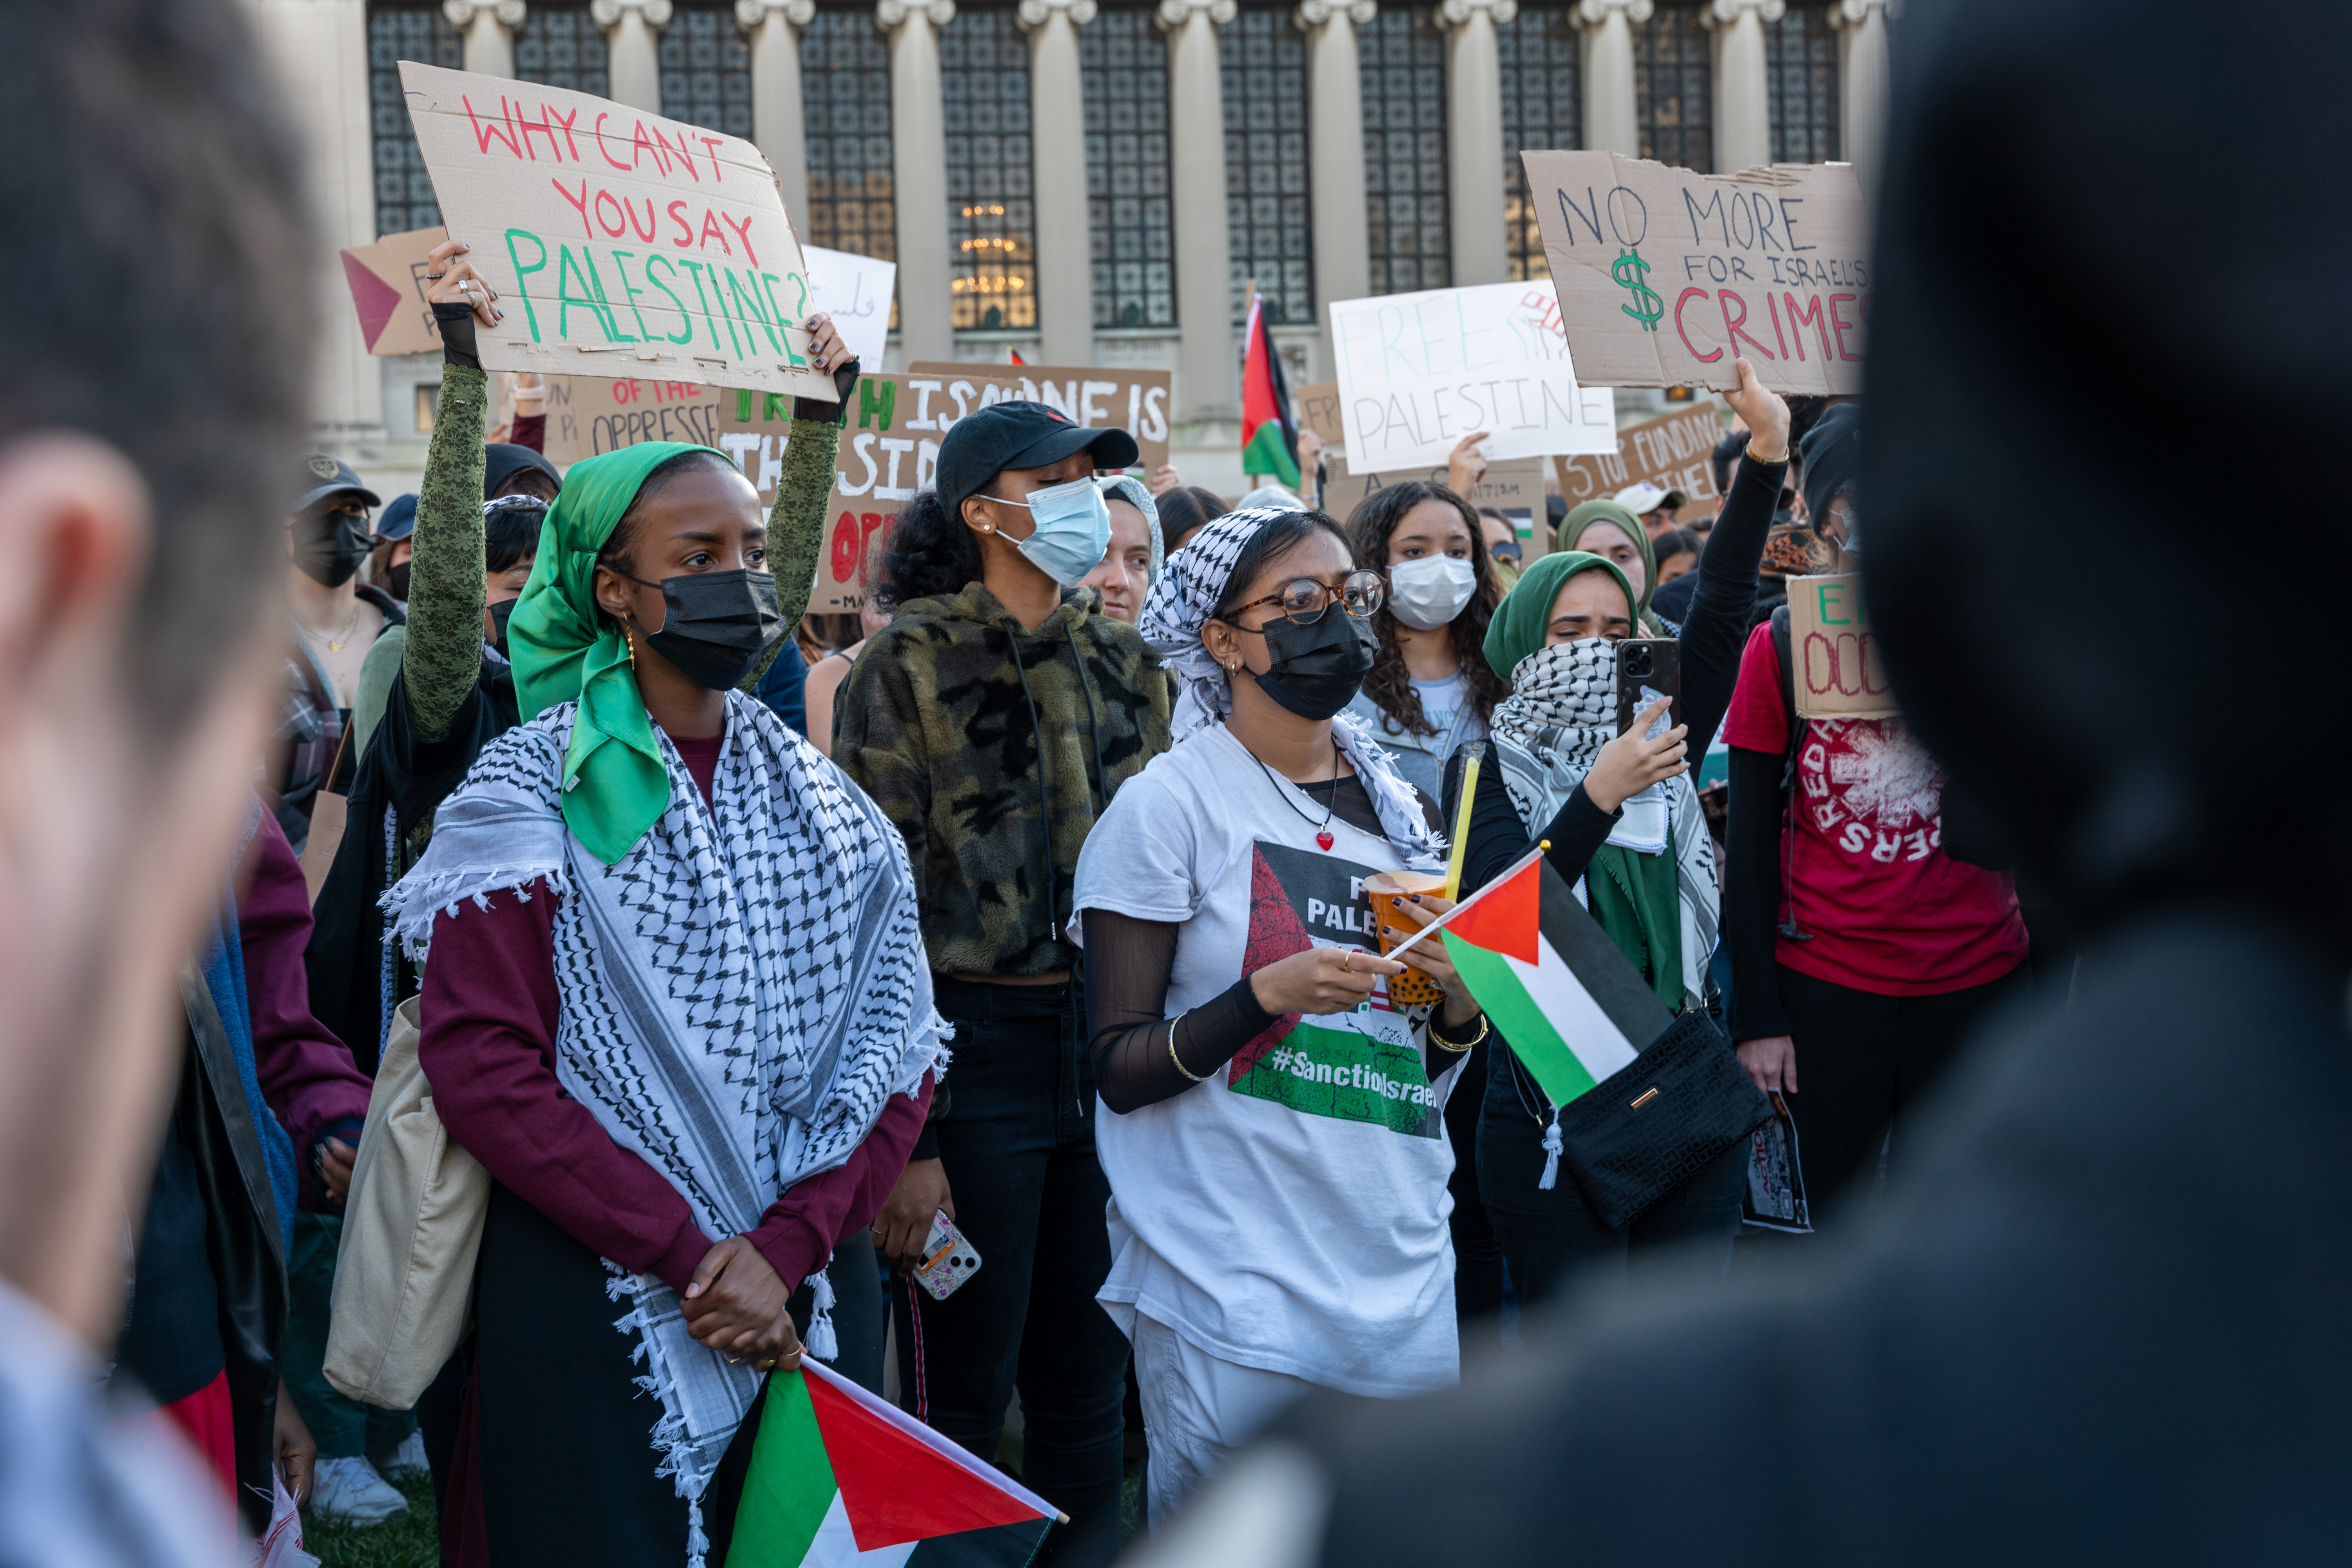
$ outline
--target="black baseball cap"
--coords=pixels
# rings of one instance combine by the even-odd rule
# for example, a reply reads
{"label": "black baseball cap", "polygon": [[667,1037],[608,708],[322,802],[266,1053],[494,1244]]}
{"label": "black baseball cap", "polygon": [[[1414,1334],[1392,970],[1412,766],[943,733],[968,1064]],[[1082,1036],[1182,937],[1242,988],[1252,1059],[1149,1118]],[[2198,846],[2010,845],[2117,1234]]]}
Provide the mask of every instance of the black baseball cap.
{"label": "black baseball cap", "polygon": [[396,541],[412,537],[418,498],[414,492],[396,496],[377,519],[373,532],[378,541]]}
{"label": "black baseball cap", "polygon": [[541,452],[529,447],[509,443],[492,443],[485,446],[484,500],[496,499],[500,487],[518,472],[529,468],[544,473],[559,491],[562,481],[561,471]]}
{"label": "black baseball cap", "polygon": [[1040,468],[1055,463],[1078,451],[1091,449],[1097,469],[1124,468],[1137,462],[1140,451],[1134,438],[1123,429],[1082,426],[1044,403],[1015,400],[988,405],[956,421],[942,441],[934,471],[937,494],[950,519],[960,521],[961,501],[982,489],[1003,470]]}
{"label": "black baseball cap", "polygon": [[383,504],[379,497],[364,486],[355,469],[348,464],[326,453],[310,453],[301,457],[297,498],[287,508],[288,516],[302,513],[331,495],[346,491],[356,492],[364,504],[373,510]]}

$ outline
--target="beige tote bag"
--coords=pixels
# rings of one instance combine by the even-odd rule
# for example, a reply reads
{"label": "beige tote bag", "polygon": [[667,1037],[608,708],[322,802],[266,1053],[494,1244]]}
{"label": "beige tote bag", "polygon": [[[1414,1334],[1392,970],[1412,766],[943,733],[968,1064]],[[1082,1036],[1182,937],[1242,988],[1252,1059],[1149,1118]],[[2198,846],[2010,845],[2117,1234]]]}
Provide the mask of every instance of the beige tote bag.
{"label": "beige tote bag", "polygon": [[458,1345],[470,1317],[475,1263],[487,1210],[491,1178],[477,1161],[448,1136],[434,1108],[431,1089],[418,1061],[418,997],[397,1008],[376,1079],[345,1206],[324,1364],[327,1381],[349,1397],[394,1410],[412,1407]]}

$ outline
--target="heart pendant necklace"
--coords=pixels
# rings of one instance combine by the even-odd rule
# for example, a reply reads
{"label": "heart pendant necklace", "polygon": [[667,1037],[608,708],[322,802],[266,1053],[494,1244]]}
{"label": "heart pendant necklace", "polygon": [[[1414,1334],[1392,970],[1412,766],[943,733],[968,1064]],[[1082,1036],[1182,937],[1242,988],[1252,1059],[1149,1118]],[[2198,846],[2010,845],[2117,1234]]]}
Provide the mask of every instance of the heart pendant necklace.
{"label": "heart pendant necklace", "polygon": [[[1315,840],[1319,849],[1329,852],[1337,839],[1330,826],[1335,814],[1337,791],[1341,781],[1339,770],[1339,754],[1335,737],[1334,743],[1334,772],[1324,820],[1317,826]],[[1313,824],[1314,819],[1299,808],[1287,791],[1279,791],[1286,804],[1304,820]],[[1270,779],[1279,786],[1283,782],[1263,761],[1255,757]]]}

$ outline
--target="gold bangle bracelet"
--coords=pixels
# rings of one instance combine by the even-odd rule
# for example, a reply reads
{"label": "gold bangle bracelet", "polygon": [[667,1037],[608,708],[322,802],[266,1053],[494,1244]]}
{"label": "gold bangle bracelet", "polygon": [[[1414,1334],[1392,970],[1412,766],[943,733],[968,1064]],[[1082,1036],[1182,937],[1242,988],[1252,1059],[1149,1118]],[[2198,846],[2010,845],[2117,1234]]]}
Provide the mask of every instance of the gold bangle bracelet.
{"label": "gold bangle bracelet", "polygon": [[1790,454],[1786,453],[1779,459],[1767,459],[1753,450],[1753,442],[1752,438],[1743,448],[1743,456],[1761,465],[1768,466],[1779,466],[1786,464],[1790,459]]}
{"label": "gold bangle bracelet", "polygon": [[1195,1083],[1205,1081],[1210,1075],[1194,1073],[1182,1063],[1175,1049],[1175,1037],[1177,1026],[1189,1012],[1189,1008],[1182,1011],[1171,1022],[1168,1048],[1171,1061],[1184,1077]]}
{"label": "gold bangle bracelet", "polygon": [[1482,1010],[1478,1017],[1480,1026],[1478,1034],[1469,1040],[1457,1043],[1448,1039],[1440,1033],[1438,1027],[1438,1014],[1433,1012],[1427,1027],[1429,1038],[1442,1048],[1455,1053],[1465,1052],[1485,1040],[1489,1031],[1489,1021]]}

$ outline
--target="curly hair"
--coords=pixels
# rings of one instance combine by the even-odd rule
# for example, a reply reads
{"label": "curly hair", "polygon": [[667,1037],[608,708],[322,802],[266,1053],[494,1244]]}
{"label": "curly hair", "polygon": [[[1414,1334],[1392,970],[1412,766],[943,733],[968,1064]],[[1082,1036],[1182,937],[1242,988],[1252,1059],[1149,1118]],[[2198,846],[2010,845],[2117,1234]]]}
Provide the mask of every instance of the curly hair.
{"label": "curly hair", "polygon": [[951,518],[932,489],[917,495],[889,528],[883,558],[877,595],[895,607],[919,599],[956,594],[984,574],[980,552],[971,530],[958,518]]}
{"label": "curly hair", "polygon": [[[1358,566],[1387,574],[1390,539],[1405,517],[1420,504],[1435,500],[1455,510],[1470,540],[1475,586],[1469,602],[1449,625],[1449,638],[1467,683],[1467,697],[1482,724],[1489,722],[1494,707],[1510,694],[1510,686],[1487,667],[1482,653],[1487,628],[1502,596],[1502,588],[1486,552],[1479,516],[1468,502],[1444,486],[1416,481],[1381,487],[1370,492],[1352,511],[1346,525]],[[1405,661],[1393,616],[1385,606],[1374,616],[1379,639],[1373,664],[1361,688],[1383,714],[1384,726],[1396,732],[1434,736],[1437,732],[1424,712]]]}

